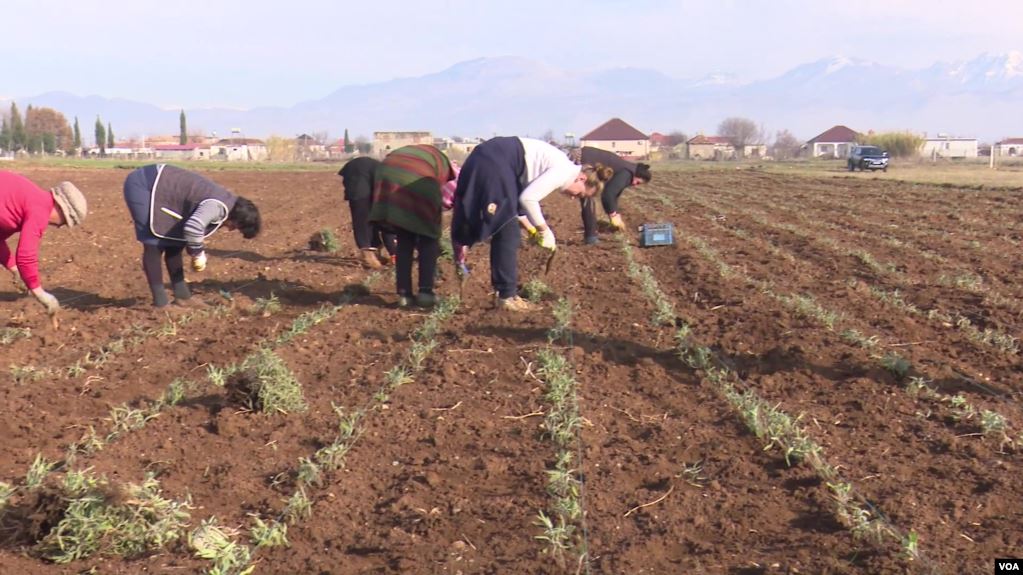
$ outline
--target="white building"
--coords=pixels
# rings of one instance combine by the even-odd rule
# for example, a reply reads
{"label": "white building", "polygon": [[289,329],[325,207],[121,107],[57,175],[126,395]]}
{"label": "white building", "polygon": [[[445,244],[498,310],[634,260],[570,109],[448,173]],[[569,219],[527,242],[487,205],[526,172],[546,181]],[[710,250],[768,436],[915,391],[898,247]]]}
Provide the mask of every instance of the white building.
{"label": "white building", "polygon": [[250,138],[224,138],[210,145],[210,158],[214,160],[239,161],[262,161],[267,159],[269,154],[266,145],[262,140]]}
{"label": "white building", "polygon": [[999,156],[1008,157],[1018,157],[1023,156],[1023,138],[1009,138],[996,143],[994,147],[994,153]]}
{"label": "white building", "polygon": [[938,134],[938,136],[925,138],[920,151],[921,155],[926,158],[978,158],[978,140],[974,138],[952,137],[945,134]]}

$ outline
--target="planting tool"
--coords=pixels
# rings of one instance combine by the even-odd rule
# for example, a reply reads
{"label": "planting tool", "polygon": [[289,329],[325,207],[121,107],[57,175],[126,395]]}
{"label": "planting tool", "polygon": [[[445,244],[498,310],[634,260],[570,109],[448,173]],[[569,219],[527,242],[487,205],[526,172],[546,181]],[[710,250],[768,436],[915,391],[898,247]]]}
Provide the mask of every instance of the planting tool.
{"label": "planting tool", "polygon": [[469,276],[469,270],[467,266],[464,262],[455,262],[456,274],[458,276],[459,284],[459,300],[463,299],[464,286]]}
{"label": "planting tool", "polygon": [[550,253],[546,261],[544,274],[545,276],[549,275],[553,262],[557,253],[556,249],[550,251]]}

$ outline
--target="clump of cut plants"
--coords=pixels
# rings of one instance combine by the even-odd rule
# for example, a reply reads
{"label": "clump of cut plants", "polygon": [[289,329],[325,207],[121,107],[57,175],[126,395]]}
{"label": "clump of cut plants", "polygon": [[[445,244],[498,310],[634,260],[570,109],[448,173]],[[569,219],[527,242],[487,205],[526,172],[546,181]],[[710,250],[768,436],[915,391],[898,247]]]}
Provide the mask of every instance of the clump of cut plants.
{"label": "clump of cut plants", "polygon": [[333,231],[327,228],[325,228],[313,234],[309,241],[309,248],[314,251],[320,252],[331,253],[336,253],[339,247],[337,238]]}
{"label": "clump of cut plants", "polygon": [[239,403],[254,411],[260,411],[266,413],[284,413],[303,412],[307,407],[301,386],[285,362],[270,349],[263,348],[247,358],[242,365],[238,373],[231,376],[227,383],[229,400]]}
{"label": "clump of cut plants", "polygon": [[251,565],[252,555],[250,547],[236,542],[239,537],[239,530],[219,525],[215,516],[203,521],[201,525],[188,534],[188,544],[197,557],[210,561],[213,565],[207,573],[221,575],[247,575],[253,572],[256,567]]}
{"label": "clump of cut plants", "polygon": [[0,330],[0,345],[7,345],[19,339],[25,339],[31,337],[31,330],[27,328],[6,327],[1,329]]}
{"label": "clump of cut plants", "polygon": [[106,555],[133,558],[167,546],[183,536],[189,517],[190,501],[175,501],[162,497],[159,484],[151,475],[138,485],[130,484],[120,487],[87,471],[68,472],[61,483],[54,486],[52,480],[40,488],[26,493],[4,518],[5,543],[17,543],[34,546],[33,553],[42,558],[61,564],[98,555]]}
{"label": "clump of cut plants", "polygon": [[522,288],[522,293],[525,298],[531,302],[538,303],[542,301],[545,296],[551,293],[551,289],[541,280],[535,278],[528,281]]}
{"label": "clump of cut plants", "polygon": [[247,310],[250,315],[265,317],[269,317],[274,314],[280,312],[282,307],[279,298],[272,292],[268,298],[258,298],[254,301],[252,306]]}

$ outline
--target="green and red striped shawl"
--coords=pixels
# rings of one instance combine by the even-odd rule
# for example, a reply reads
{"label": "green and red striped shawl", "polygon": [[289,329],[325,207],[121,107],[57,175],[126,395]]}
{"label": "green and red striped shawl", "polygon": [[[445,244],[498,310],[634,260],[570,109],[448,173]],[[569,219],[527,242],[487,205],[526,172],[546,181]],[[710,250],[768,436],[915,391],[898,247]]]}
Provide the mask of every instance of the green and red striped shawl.
{"label": "green and red striped shawl", "polygon": [[442,185],[455,177],[449,160],[443,152],[431,145],[411,145],[394,150],[382,161],[376,172],[376,180],[370,217],[371,222],[433,238],[439,238],[441,234]]}

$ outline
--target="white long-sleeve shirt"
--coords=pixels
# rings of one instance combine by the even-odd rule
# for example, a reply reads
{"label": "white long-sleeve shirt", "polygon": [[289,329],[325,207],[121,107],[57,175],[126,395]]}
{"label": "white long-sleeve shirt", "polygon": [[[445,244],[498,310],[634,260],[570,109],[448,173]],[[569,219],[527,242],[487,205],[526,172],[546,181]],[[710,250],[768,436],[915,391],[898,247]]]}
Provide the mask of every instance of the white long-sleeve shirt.
{"label": "white long-sleeve shirt", "polygon": [[554,191],[572,183],[579,174],[581,167],[573,163],[565,153],[544,141],[530,138],[519,138],[523,146],[525,159],[527,186],[519,196],[519,204],[533,226],[546,226],[546,222],[540,206],[540,201]]}

